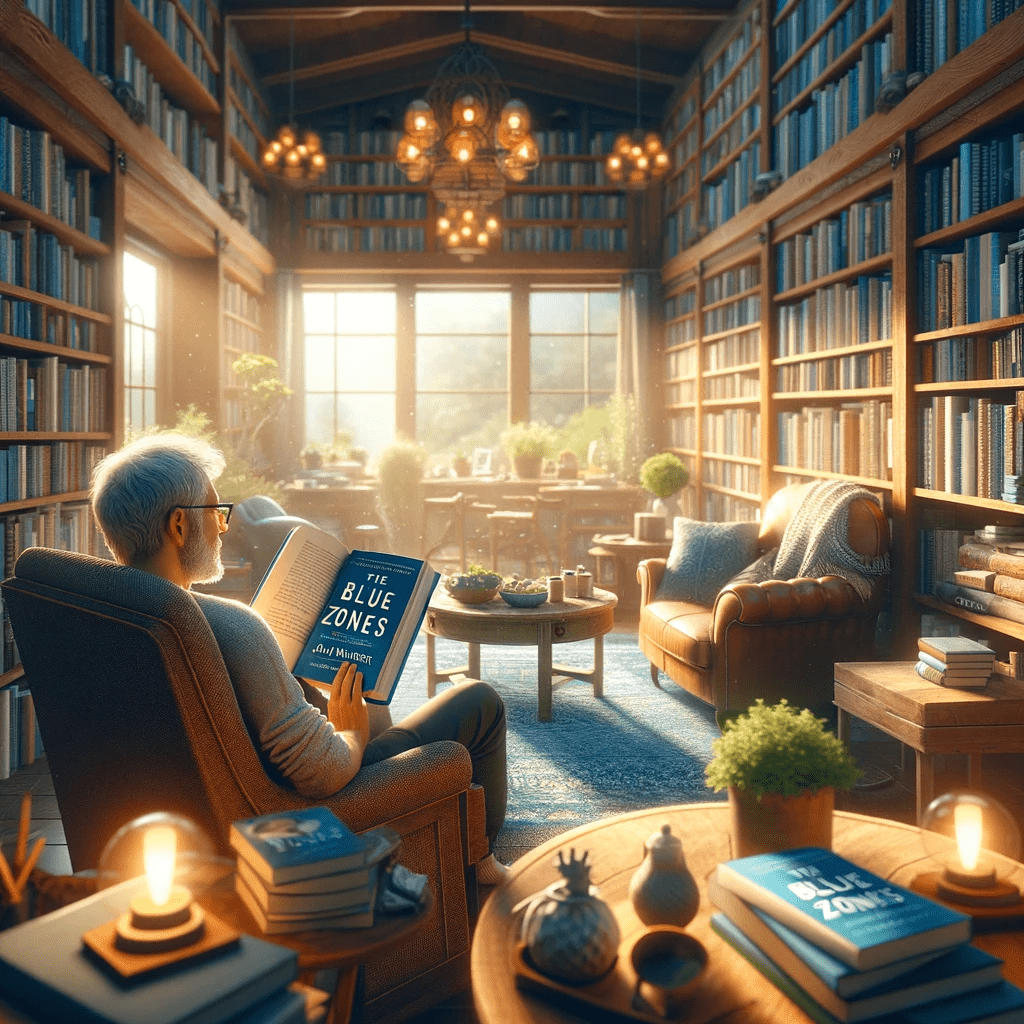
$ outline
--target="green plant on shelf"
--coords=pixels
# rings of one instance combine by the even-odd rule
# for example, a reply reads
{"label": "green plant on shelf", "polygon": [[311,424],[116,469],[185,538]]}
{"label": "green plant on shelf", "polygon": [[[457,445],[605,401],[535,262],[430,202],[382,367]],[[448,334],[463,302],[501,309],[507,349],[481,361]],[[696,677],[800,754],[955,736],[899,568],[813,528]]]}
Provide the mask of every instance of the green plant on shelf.
{"label": "green plant on shelf", "polygon": [[689,478],[688,467],[673,453],[660,453],[645,460],[640,469],[640,482],[643,488],[658,498],[664,498],[674,494],[686,486]]}

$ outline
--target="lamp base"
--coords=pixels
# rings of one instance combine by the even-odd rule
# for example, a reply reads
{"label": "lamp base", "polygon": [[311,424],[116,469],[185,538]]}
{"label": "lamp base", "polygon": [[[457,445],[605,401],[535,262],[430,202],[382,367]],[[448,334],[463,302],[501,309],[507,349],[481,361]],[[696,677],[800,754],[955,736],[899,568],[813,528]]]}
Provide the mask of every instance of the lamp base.
{"label": "lamp base", "polygon": [[992,886],[984,888],[963,886],[949,879],[943,871],[925,873],[914,877],[908,888],[938,901],[972,917],[975,933],[1018,927],[1024,923],[1024,905],[1021,901],[1020,889],[997,878]]}
{"label": "lamp base", "polygon": [[85,946],[124,979],[134,979],[160,969],[182,965],[195,959],[207,957],[236,945],[240,936],[239,931],[212,915],[205,914],[203,932],[196,942],[184,947],[156,952],[127,952],[120,948],[118,942],[118,928],[119,920],[115,919],[84,933],[82,937]]}

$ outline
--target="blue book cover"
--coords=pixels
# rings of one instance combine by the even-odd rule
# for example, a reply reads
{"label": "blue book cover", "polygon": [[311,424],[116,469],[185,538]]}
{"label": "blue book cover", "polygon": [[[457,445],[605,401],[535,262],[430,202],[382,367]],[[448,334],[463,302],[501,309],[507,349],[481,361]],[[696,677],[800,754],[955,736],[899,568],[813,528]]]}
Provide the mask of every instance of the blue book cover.
{"label": "blue book cover", "polygon": [[331,684],[342,662],[355,663],[363,675],[363,698],[372,703],[389,704],[440,574],[422,560],[383,552],[348,551],[336,538],[306,523],[291,532],[272,563],[250,604],[268,622],[282,648],[286,661],[297,676],[323,684]]}
{"label": "blue book cover", "polygon": [[972,215],[971,200],[971,181],[973,176],[972,159],[972,148],[969,142],[960,143],[959,152],[959,184],[960,188],[959,201],[959,219],[964,220]]}
{"label": "blue book cover", "polygon": [[965,287],[967,311],[967,323],[977,323],[980,319],[980,287],[981,241],[980,236],[970,236],[965,239],[965,254],[966,274]]}
{"label": "blue book cover", "polygon": [[208,959],[198,961],[171,972],[160,972],[126,986],[111,972],[101,968],[83,948],[82,934],[107,923],[128,910],[132,897],[144,890],[145,878],[136,878],[109,888],[59,910],[0,933],[0,988],[21,1006],[49,1020],[73,1021],[77,1024],[188,1024],[227,1020],[241,1014],[288,986],[297,973],[297,954],[291,949],[243,933],[236,944]]}
{"label": "blue book cover", "polygon": [[229,844],[267,884],[276,885],[295,880],[333,874],[362,866],[366,863],[368,844],[364,839],[356,835],[327,808],[316,806],[264,815],[231,823]]}
{"label": "blue book cover", "polygon": [[865,970],[931,950],[949,947],[970,939],[970,917],[888,881],[826,849],[805,846],[798,849],[731,860],[717,865],[717,882],[769,914],[854,968]]}

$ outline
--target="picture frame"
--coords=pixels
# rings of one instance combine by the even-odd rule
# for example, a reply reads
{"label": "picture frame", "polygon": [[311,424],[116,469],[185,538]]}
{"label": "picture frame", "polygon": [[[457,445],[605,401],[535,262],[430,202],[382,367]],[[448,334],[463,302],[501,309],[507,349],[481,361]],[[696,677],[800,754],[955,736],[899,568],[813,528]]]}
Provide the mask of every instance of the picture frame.
{"label": "picture frame", "polygon": [[471,465],[471,475],[475,477],[480,476],[487,476],[491,474],[492,468],[492,449],[483,447],[478,447],[473,450]]}

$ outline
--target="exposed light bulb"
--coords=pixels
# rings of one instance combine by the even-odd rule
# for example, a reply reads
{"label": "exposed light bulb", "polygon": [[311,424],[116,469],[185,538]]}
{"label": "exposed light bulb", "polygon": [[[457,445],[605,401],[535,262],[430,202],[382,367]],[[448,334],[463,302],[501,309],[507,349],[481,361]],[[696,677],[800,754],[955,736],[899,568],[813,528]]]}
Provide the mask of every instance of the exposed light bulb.
{"label": "exposed light bulb", "polygon": [[954,808],[954,827],[960,860],[967,871],[973,871],[977,865],[981,848],[982,834],[982,808],[975,804],[960,802]]}
{"label": "exposed light bulb", "polygon": [[465,221],[469,222],[473,221],[474,217],[474,213],[471,209],[467,209],[463,212],[462,216]]}
{"label": "exposed light bulb", "polygon": [[480,232],[477,237],[477,241],[479,245],[483,247],[487,247],[489,241],[489,237],[486,232]]}
{"label": "exposed light bulb", "polygon": [[420,154],[420,149],[414,144],[410,143],[406,150],[406,158],[410,160],[416,159]]}
{"label": "exposed light bulb", "polygon": [[440,233],[446,232],[451,228],[451,224],[447,217],[440,217],[438,221],[438,229]]}
{"label": "exposed light bulb", "polygon": [[461,230],[461,235],[465,237],[469,237],[472,233],[472,229],[468,224],[464,224]]}
{"label": "exposed light bulb", "polygon": [[448,237],[448,244],[451,248],[457,246],[460,242],[460,237],[459,233],[453,231]]}
{"label": "exposed light bulb", "polygon": [[155,906],[164,906],[168,901],[172,886],[175,865],[176,845],[176,834],[173,827],[163,825],[150,828],[143,836],[143,859],[150,899]]}
{"label": "exposed light bulb", "polygon": [[493,233],[498,230],[498,220],[494,217],[489,217],[486,222],[486,227],[487,231]]}

